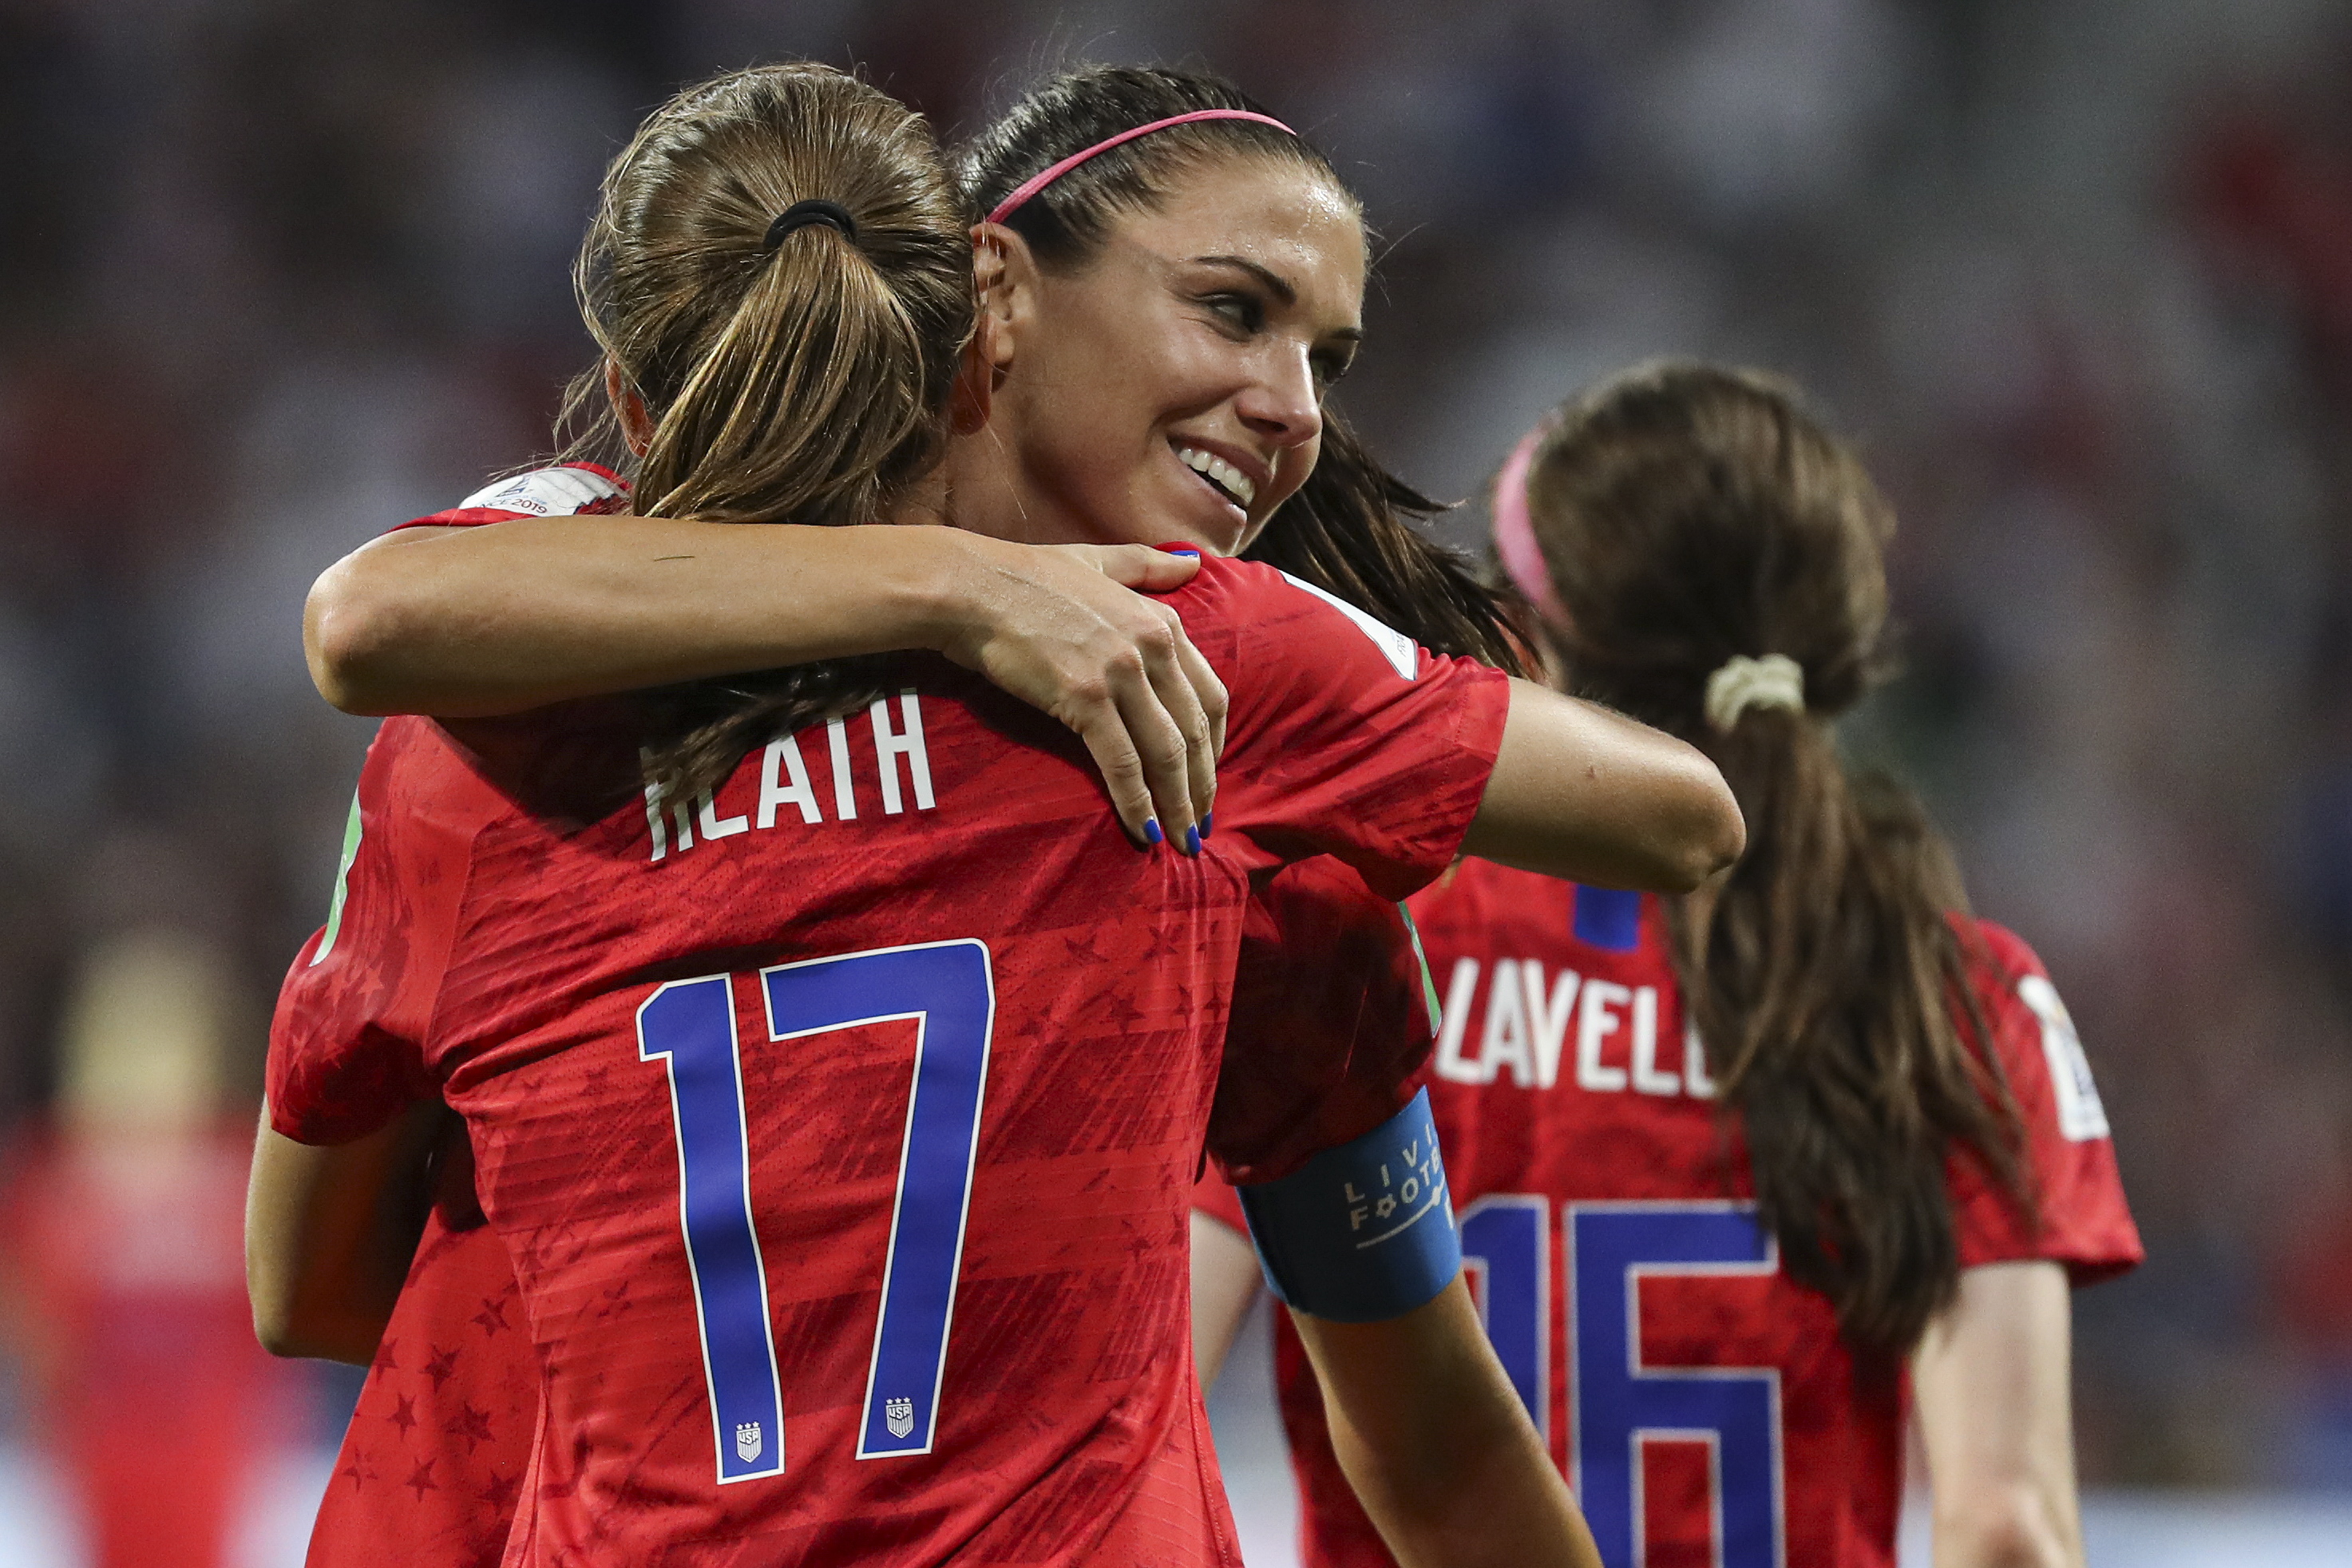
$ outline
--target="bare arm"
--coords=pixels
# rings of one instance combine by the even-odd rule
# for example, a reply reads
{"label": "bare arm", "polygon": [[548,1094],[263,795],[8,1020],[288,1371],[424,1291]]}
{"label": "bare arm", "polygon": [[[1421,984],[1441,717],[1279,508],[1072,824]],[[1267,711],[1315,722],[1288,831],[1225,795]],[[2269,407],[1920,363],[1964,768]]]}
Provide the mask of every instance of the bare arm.
{"label": "bare arm", "polygon": [[751,527],[621,516],[523,518],[477,528],[405,529],[357,550],[320,575],[305,604],[305,649],[320,692],[344,711],[487,718],[564,700],[818,659],[905,649],[936,649],[1065,723],[1086,740],[1131,832],[1155,815],[1176,838],[1210,808],[1225,716],[1225,691],[1169,608],[1130,590],[1180,586],[1198,563],[1142,546],[1024,546],[938,526]]}
{"label": "bare arm", "polygon": [[1985,1266],[1963,1271],[1957,1302],[1929,1328],[1912,1362],[1933,1502],[1934,1562],[1937,1568],[2080,1568],[2084,1561],[2077,1502],[2070,1405],[2070,1306],[2065,1274],[2056,1263],[2030,1261]]}
{"label": "bare arm", "polygon": [[1687,892],[1737,859],[1746,844],[1741,811],[1714,764],[1693,746],[1604,709],[1516,679],[1501,751],[1464,852],[1529,870],[1612,888],[1671,893]]}
{"label": "bare arm", "polygon": [[348,1144],[328,1147],[301,1144],[271,1131],[265,1110],[249,1180],[246,1226],[247,1281],[258,1339],[272,1354],[327,1359],[364,1365],[372,1362],[414,1255],[426,1206],[425,1160],[447,1113],[436,1104],[421,1106],[380,1131]]}
{"label": "bare arm", "polygon": [[1191,1305],[1193,1344],[1199,1381],[1204,1391],[1213,1386],[1258,1292],[1262,1276],[1249,1238],[1218,1218],[1196,1209],[1191,1214]]}
{"label": "bare arm", "polygon": [[1344,1324],[1292,1313],[1320,1382],[1336,1452],[1360,1500],[1403,1568],[1598,1568],[1600,1558],[1578,1508],[1490,1348],[1462,1277],[1414,1311],[1379,1323]]}

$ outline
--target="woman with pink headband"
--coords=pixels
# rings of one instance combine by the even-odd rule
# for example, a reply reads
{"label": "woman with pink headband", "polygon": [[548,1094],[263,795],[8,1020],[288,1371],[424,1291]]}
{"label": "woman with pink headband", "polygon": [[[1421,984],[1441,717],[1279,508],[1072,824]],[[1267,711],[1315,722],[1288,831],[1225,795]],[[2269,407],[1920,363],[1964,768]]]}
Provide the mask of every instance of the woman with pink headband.
{"label": "woman with pink headband", "polygon": [[[1850,778],[1828,727],[1880,679],[1886,598],[1881,551],[1893,518],[1857,459],[1777,379],[1697,364],[1633,369],[1564,405],[1518,444],[1495,483],[1493,547],[1559,681],[1687,739],[1719,762],[1752,826],[1748,853],[1728,878],[1679,900],[1561,886],[1471,858],[1412,902],[1446,1000],[1431,1095],[1487,1331],[1614,1568],[1701,1561],[1733,1568],[1892,1568],[1907,1403],[1924,1431],[1937,1568],[2080,1564],[2069,1415],[2067,1288],[2126,1270],[2141,1257],[2095,1090],[2064,1007],[2036,956],[2011,932],[1971,918],[1949,858],[1914,799],[1885,778]],[[1334,1462],[1326,1403],[1293,1335],[1277,1355],[1313,1568],[1379,1568],[1391,1560]],[[1234,1230],[1195,1249],[1195,1331],[1213,1363],[1256,1282]],[[1241,1218],[1231,1190],[1204,1183],[1195,1201],[1232,1226]]]}
{"label": "woman with pink headband", "polygon": [[[994,513],[1004,531],[1036,540],[1177,538],[1222,553],[1245,544],[1282,506],[1267,544],[1293,553],[1297,571],[1411,625],[1431,642],[1502,644],[1490,600],[1405,527],[1396,510],[1414,498],[1361,460],[1316,463],[1322,390],[1353,352],[1353,311],[1331,312],[1324,252],[1297,237],[1297,218],[1360,234],[1353,210],[1323,163],[1265,116],[1239,105],[1136,115],[1137,101],[1226,90],[1167,73],[1098,72],[1064,83],[1026,103],[967,160],[967,187],[985,194],[993,168],[1092,118],[1126,121],[1084,142],[1066,172],[1007,205],[1026,168],[985,205],[1006,221],[979,230],[984,322],[967,368],[973,435],[933,503],[948,516]],[[642,576],[648,546],[726,560],[730,579],[786,559],[741,548],[743,537],[803,531],[659,523],[578,519],[555,537],[526,521],[457,535],[423,531],[369,551],[323,586],[317,626],[331,626],[403,570],[436,579],[385,647],[443,662],[382,665],[421,687],[452,681],[458,694],[414,689],[384,705],[490,710],[693,669],[774,629],[685,621],[649,655],[645,596],[670,605],[664,582],[599,626],[596,562]],[[1493,1386],[1492,1356],[1377,1360],[1370,1325],[1333,1327],[1334,1356],[1379,1372],[1359,1413],[1370,1447],[1418,1423],[1423,1461],[1474,1469],[1432,1496],[1381,1499],[1401,1519],[1432,1509],[1497,1522],[1515,1472],[1476,1460],[1525,1428],[1478,1429],[1480,1365]],[[1280,1083],[1231,1103],[1227,1092],[1255,1064],[1234,1057],[1252,1042],[1234,1031],[1218,1104],[1227,1167],[1266,1177],[1384,1119],[1396,1106],[1405,1059],[1365,1079]],[[412,1448],[419,1409],[457,1373],[436,1361],[425,1375],[399,1356],[379,1363],[360,1418],[381,1420]],[[1477,1340],[1466,1294],[1449,1274],[1402,1331],[1430,1350]],[[1475,1540],[1406,1541],[1428,1561],[1475,1561]],[[467,628],[456,648],[433,653],[432,616]],[[1400,944],[1407,940],[1395,914],[1358,885],[1348,897],[1370,903]],[[348,1458],[357,1492],[370,1469],[356,1421]],[[524,569],[534,586],[528,605],[506,593]],[[1376,643],[1394,634],[1349,608]],[[1343,1047],[1328,1058],[1349,1071],[1360,1059]],[[526,483],[526,510],[554,510]],[[1104,516],[1141,516],[1141,526],[1104,524]],[[450,1421],[478,1447],[462,1409]],[[798,657],[842,651],[800,644]]]}

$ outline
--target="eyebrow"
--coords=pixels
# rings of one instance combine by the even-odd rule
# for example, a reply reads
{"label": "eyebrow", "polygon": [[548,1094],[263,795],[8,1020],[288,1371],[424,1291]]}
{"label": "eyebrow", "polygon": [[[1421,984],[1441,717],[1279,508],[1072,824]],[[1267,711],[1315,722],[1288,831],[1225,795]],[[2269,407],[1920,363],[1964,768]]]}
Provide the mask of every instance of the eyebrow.
{"label": "eyebrow", "polygon": [[[1260,264],[1241,257],[1229,255],[1209,255],[1190,258],[1193,263],[1234,268],[1251,275],[1285,306],[1296,305],[1297,297],[1296,288],[1280,275]],[[1360,343],[1364,334],[1359,327],[1335,328],[1328,336],[1351,343]]]}

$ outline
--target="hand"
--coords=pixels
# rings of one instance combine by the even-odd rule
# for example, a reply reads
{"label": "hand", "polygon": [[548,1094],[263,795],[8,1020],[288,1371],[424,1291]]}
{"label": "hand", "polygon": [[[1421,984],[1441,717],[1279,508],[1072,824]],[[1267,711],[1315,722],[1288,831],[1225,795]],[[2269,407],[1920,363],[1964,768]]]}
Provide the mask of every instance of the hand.
{"label": "hand", "polygon": [[1174,611],[1134,590],[1165,591],[1182,585],[1198,571],[1198,561],[1141,545],[1024,545],[959,533],[968,551],[950,589],[950,632],[939,645],[948,657],[1077,732],[1101,770],[1122,824],[1139,843],[1150,843],[1150,823],[1179,847],[1213,807],[1216,762],[1226,734],[1227,695],[1222,681],[1189,640]]}

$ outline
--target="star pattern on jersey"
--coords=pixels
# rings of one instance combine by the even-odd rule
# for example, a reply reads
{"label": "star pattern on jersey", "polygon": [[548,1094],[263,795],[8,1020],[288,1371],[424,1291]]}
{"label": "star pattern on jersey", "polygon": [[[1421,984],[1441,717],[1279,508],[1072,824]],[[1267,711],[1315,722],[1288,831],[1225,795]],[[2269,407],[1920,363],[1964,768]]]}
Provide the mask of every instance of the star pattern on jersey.
{"label": "star pattern on jersey", "polygon": [[444,1426],[445,1435],[467,1441],[468,1458],[481,1444],[494,1439],[488,1412],[476,1408],[469,1400],[462,1403],[460,1410]]}
{"label": "star pattern on jersey", "polygon": [[1093,1017],[1116,1033],[1130,1035],[1139,1032],[1151,1016],[1135,996],[1121,994],[1093,1010]]}
{"label": "star pattern on jersey", "polygon": [[337,1471],[337,1479],[350,1480],[355,1492],[363,1489],[367,1483],[379,1479],[379,1473],[366,1466],[363,1452],[354,1445],[351,1462]]}
{"label": "star pattern on jersey", "polygon": [[401,1370],[396,1356],[398,1342],[394,1339],[387,1338],[381,1342],[377,1354],[373,1364],[373,1370],[384,1373],[395,1372]]}
{"label": "star pattern on jersey", "polygon": [[1099,943],[1097,934],[1089,928],[1059,934],[1072,964],[1080,966],[1101,965],[1108,961]]}
{"label": "star pattern on jersey", "polygon": [[[1145,929],[1146,944],[1141,955],[1126,961],[1150,964],[1155,960],[1176,957],[1182,950],[1178,933],[1172,930],[1153,926]],[[1188,937],[1182,945],[1190,945]]]}
{"label": "star pattern on jersey", "polygon": [[399,1397],[396,1408],[387,1417],[388,1421],[399,1428],[404,1440],[418,1423],[418,1419],[415,1413],[415,1401],[414,1396],[404,1395]]}
{"label": "star pattern on jersey", "polygon": [[486,1482],[478,1499],[490,1509],[503,1512],[511,1507],[520,1489],[522,1479],[519,1476],[493,1477]]}
{"label": "star pattern on jersey", "polygon": [[[614,1504],[628,1518],[671,1501],[630,1460],[553,1426],[543,1434],[533,1459],[547,1466],[523,1475],[502,1445],[531,1434],[528,1384],[562,1367],[566,1379],[583,1380],[551,1408],[574,1408],[571,1394],[618,1420],[625,1447],[644,1454],[674,1452],[681,1433],[706,1455],[712,1445],[707,1373],[695,1351],[691,1297],[676,1226],[675,1113],[655,1074],[653,1093],[642,1095],[627,1019],[603,1034],[599,1053],[615,1065],[568,1059],[555,1073],[576,1099],[614,1106],[614,1115],[583,1125],[520,1107],[511,1124],[497,1118],[475,1125],[491,1168],[534,1172],[501,1196],[498,1237],[527,1287],[520,1297],[503,1282],[495,1244],[478,1276],[469,1265],[415,1293],[431,1321],[409,1324],[404,1336],[429,1359],[408,1355],[369,1405],[372,1415],[385,1415],[383,1399],[415,1373],[411,1414],[418,1426],[382,1466],[387,1482],[405,1458],[413,1474],[390,1487],[373,1484],[353,1501],[374,1504],[370,1521],[415,1517],[431,1521],[449,1568],[472,1561],[478,1521],[530,1486],[538,1509],[581,1526],[585,1551],[553,1549],[549,1555],[584,1567],[606,1543],[625,1544]],[[1040,1285],[1035,1309],[1001,1312],[993,1322],[969,1312],[959,1339],[993,1325],[1008,1375],[998,1384],[1024,1407],[1011,1419],[968,1423],[975,1447],[1010,1429],[1024,1444],[1055,1443],[1059,1453],[1067,1436],[1055,1426],[1062,1382],[1076,1387],[1096,1362],[1109,1374],[1139,1381],[1138,1401],[1187,1396],[1181,1357],[1171,1363],[1165,1351],[1181,1340],[1182,1209],[1173,1202],[1192,1171],[1200,1140],[1193,1122],[1207,1089],[1214,1056],[1198,1037],[1203,1027],[1223,1020],[1225,978],[1218,963],[1194,963],[1190,954],[1237,935],[1239,868],[1226,864],[1201,866],[1199,876],[1118,878],[1118,886],[1150,889],[1162,880],[1183,884],[1181,911],[1165,934],[1120,900],[1067,911],[1055,902],[1055,919],[1090,921],[1074,931],[1066,965],[1052,959],[1063,932],[1025,921],[1018,952],[1006,949],[998,980],[1007,990],[999,1041],[1034,1043],[1043,1059],[1057,1062],[1071,1037],[1102,1039],[1104,1061],[1058,1095],[1040,1094],[1034,1107],[997,1094],[978,1138],[992,1161],[1008,1109],[1024,1113],[1022,1123],[1000,1140],[1020,1145],[1003,1163],[1015,1186],[1030,1189],[1007,1205],[1016,1211],[1053,1208],[1082,1182],[1089,1199],[1070,1208],[1087,1223],[1083,1236],[1049,1235],[1035,1258],[1017,1250],[988,1257],[1010,1277],[1024,1278],[1045,1263],[1072,1262],[1072,1270]],[[762,1074],[750,1058],[790,1056],[784,1052],[744,1052],[742,1092],[775,1101],[765,1117],[747,1112],[746,1142],[761,1181],[751,1184],[763,1205],[812,1190],[829,1206],[854,1178],[858,1194],[890,1192],[894,1166],[906,1159],[895,1127],[866,1132],[856,1107],[880,1097],[840,1092],[868,1079],[896,1080],[888,1104],[904,1105],[912,1029],[894,1025],[827,1066],[826,1094],[813,1104],[793,1095],[796,1075],[778,1069]],[[481,963],[446,988],[478,1001],[484,1015],[517,1018],[541,1006],[542,986],[514,984],[562,944],[576,942],[589,965],[604,963],[615,926],[651,928],[637,903],[640,847],[620,857],[606,852],[615,833],[593,832],[579,879],[541,877],[552,853],[537,826],[501,819],[481,850],[484,866],[511,870],[527,889],[525,900],[546,894],[545,921],[530,921],[515,956],[520,968],[499,969],[503,950],[485,946]],[[1045,1556],[1061,1531],[1080,1530],[1114,1500],[1109,1490],[1153,1452],[1149,1425],[1138,1423],[1138,1437],[1089,1447],[1074,1484],[1048,1489],[1035,1540],[992,1536],[974,1556]],[[827,1301],[856,1300],[857,1311],[837,1307],[812,1316],[810,1339],[824,1376],[818,1385],[846,1412],[856,1410],[865,1352],[845,1317],[870,1323],[877,1289],[861,1246],[853,1276],[821,1276]],[[1029,863],[1057,864],[1058,852],[1018,856],[1001,872],[983,865],[971,880],[981,914],[1030,908],[1042,898]],[[1108,1344],[1070,1306],[1095,1289],[1176,1303],[1175,1314],[1126,1313]],[[436,838],[400,871],[398,893],[414,898],[419,927],[458,920],[461,910],[442,909],[438,891],[406,885],[415,874],[439,878],[454,861]],[[846,1506],[839,1515],[860,1528],[834,1533],[811,1556],[858,1555],[874,1531]],[[733,1007],[756,1034],[759,999],[752,974],[731,981]],[[744,968],[756,967],[782,939],[763,924],[746,941]],[[931,743],[939,769],[961,758],[948,743],[961,733],[956,726],[934,721]],[[529,1163],[541,1131],[566,1141],[565,1160],[535,1167]],[[617,903],[589,897],[608,865],[628,877]],[[1173,1558],[1179,1527],[1202,1522],[1204,1541],[1213,1522],[1176,1518],[1182,1500],[1171,1489],[1166,1527]],[[1123,1281],[1157,1258],[1164,1258],[1169,1277],[1145,1289]],[[898,1491],[887,1466],[850,1467],[849,1483],[877,1476],[882,1492]],[[1188,1498],[1201,1468],[1188,1458],[1170,1473],[1170,1484]],[[641,1184],[652,1193],[658,1229],[637,1225]],[[870,826],[899,828],[873,813],[870,776],[860,781]],[[1172,958],[1178,970],[1200,967],[1199,984],[1188,985],[1160,970]],[[1025,1456],[1013,1453],[998,1469],[1015,1477],[1031,1473]],[[715,859],[708,851],[688,860],[670,859],[668,869],[702,868]],[[823,758],[808,755],[821,797],[827,777]],[[922,906],[950,911],[944,892],[928,890]],[[683,912],[700,906],[685,892],[665,892]],[[797,883],[803,874],[797,852],[779,856]],[[1098,983],[1061,975],[1063,969],[1105,973]],[[483,1344],[463,1340],[462,1329],[471,1323],[486,1334]],[[626,827],[635,803],[625,802],[612,828]],[[867,857],[858,853],[848,864],[849,875],[861,875]],[[1155,1512],[1150,1533],[1156,1556],[1163,1526]],[[413,1505],[398,1505],[389,1490],[411,1489]],[[863,752],[862,721],[853,720],[851,740]],[[793,1179],[768,1184],[771,1162]],[[440,1332],[461,1341],[457,1350],[438,1346]],[[1156,1183],[1136,1180],[1161,1165],[1167,1170]],[[708,1460],[697,1462],[695,1480],[708,1482]],[[501,1331],[509,1327],[524,1335],[510,1347]],[[554,1461],[569,1448],[575,1457],[569,1469]],[[1053,758],[1055,786],[1068,763]],[[980,1196],[996,1202],[986,1183],[975,1181]],[[1008,1064],[1026,1065],[1013,1050],[1002,1051]],[[459,1386],[460,1405],[446,1403],[451,1386]],[[1140,1209],[1130,1189],[1149,1186]],[[805,1129],[797,1141],[789,1134],[788,1121]],[[994,731],[983,714],[974,731]],[[1041,1005],[1019,1005],[1033,990]],[[877,1215],[873,1227],[878,1234],[888,1215]],[[731,879],[740,887],[756,879],[744,874]],[[736,854],[756,840],[734,840]],[[743,1493],[720,1494],[731,1506]],[[597,1177],[583,1188],[583,1170]],[[635,954],[613,955],[616,966]],[[1129,1560],[1125,1550],[1104,1554]]]}

